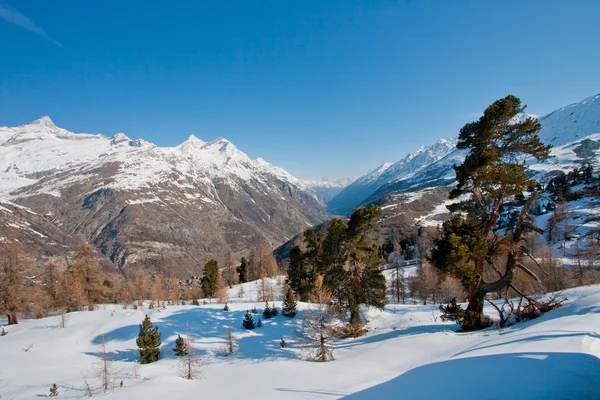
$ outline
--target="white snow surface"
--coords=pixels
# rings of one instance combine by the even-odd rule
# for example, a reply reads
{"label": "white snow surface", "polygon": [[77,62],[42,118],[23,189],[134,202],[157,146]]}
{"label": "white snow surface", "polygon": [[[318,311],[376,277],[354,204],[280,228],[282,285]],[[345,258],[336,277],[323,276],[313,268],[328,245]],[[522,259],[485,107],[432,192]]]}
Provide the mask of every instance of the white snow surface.
{"label": "white snow surface", "polygon": [[[114,305],[100,306],[94,311],[70,313],[66,328],[59,328],[60,316],[21,321],[19,325],[5,327],[8,335],[0,337],[0,395],[4,398],[34,398],[47,396],[53,383],[59,386],[59,398],[83,398],[83,375],[95,386],[93,375],[103,337],[118,370],[117,382],[123,381],[123,386],[97,396],[115,399],[185,399],[198,397],[224,399],[398,399],[503,399],[507,398],[530,399],[600,399],[600,286],[574,288],[563,293],[569,300],[566,305],[537,319],[500,330],[493,328],[478,332],[459,333],[455,324],[440,322],[437,305],[387,305],[384,311],[366,309],[369,333],[364,337],[334,341],[335,362],[317,363],[300,360],[292,329],[297,320],[280,316],[264,321],[264,326],[251,331],[242,330],[241,323],[245,311],[255,306],[261,311],[264,303],[255,303],[259,283],[244,283],[245,298],[237,298],[239,287],[231,289],[230,311],[223,311],[223,305],[214,304],[133,310]],[[138,327],[146,313],[162,332],[161,358],[157,363],[139,366],[139,378],[133,375],[133,362],[138,356],[135,343]],[[184,334],[188,323],[194,348],[203,358],[202,379],[189,381],[178,377],[176,358],[171,349],[178,334]],[[233,355],[223,356],[221,350],[228,325],[232,327],[239,348]],[[283,349],[278,345],[282,337],[289,346]],[[485,311],[494,317],[491,308]]]}

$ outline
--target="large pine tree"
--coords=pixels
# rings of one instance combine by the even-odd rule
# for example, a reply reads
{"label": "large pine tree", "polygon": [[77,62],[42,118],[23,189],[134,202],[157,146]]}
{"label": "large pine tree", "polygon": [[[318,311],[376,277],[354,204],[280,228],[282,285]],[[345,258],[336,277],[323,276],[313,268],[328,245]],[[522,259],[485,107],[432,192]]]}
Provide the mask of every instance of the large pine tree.
{"label": "large pine tree", "polygon": [[291,261],[289,281],[290,287],[295,288],[301,298],[309,296],[313,289],[318,275],[323,275],[325,284],[331,291],[336,299],[336,303],[344,312],[350,312],[350,323],[361,323],[360,304],[383,308],[386,302],[386,288],[385,279],[377,267],[382,263],[377,246],[372,239],[376,229],[376,223],[381,217],[381,209],[373,205],[367,208],[356,208],[347,224],[342,218],[335,218],[331,222],[326,235],[316,233],[312,227],[304,232],[306,252],[295,251]]}
{"label": "large pine tree", "polygon": [[[497,292],[512,284],[514,269],[518,267],[533,277],[538,278],[518,261],[522,251],[521,243],[523,234],[529,231],[544,232],[534,225],[528,213],[537,200],[537,193],[533,191],[523,206],[511,229],[504,235],[496,232],[502,204],[508,196],[521,195],[528,188],[535,188],[537,183],[528,176],[525,158],[532,157],[541,160],[548,156],[550,148],[542,143],[538,135],[541,125],[535,118],[518,118],[525,108],[517,97],[510,95],[495,102],[486,109],[483,116],[476,122],[466,124],[460,132],[457,148],[468,152],[462,165],[455,166],[457,185],[450,195],[454,200],[460,196],[468,196],[468,200],[458,203],[452,209],[466,211],[468,215],[466,222],[459,217],[445,224],[442,237],[436,241],[432,256],[434,265],[463,279],[472,278],[470,299],[463,322],[463,329],[479,329],[489,325],[483,313],[484,300],[487,293]],[[487,267],[500,278],[494,282],[484,282],[483,275]],[[504,272],[494,265],[494,260],[501,257],[506,260]]]}
{"label": "large pine tree", "polygon": [[153,325],[148,315],[146,315],[143,321],[139,326],[139,334],[136,342],[140,356],[140,364],[147,364],[157,361],[160,353],[161,335],[158,330],[158,326]]}

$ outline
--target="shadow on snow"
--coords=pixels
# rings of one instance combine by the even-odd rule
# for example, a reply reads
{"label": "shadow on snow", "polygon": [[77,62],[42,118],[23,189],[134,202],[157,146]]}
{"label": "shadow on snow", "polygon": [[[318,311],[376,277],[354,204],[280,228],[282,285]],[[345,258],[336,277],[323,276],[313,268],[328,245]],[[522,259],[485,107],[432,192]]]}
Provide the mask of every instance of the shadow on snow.
{"label": "shadow on snow", "polygon": [[592,355],[577,353],[549,353],[520,353],[492,355],[455,359],[429,364],[412,369],[391,380],[345,397],[349,400],[370,399],[396,399],[400,396],[412,400],[424,399],[428,400],[433,399],[461,400],[474,398],[489,400],[512,398],[527,399],[600,399],[600,360]]}

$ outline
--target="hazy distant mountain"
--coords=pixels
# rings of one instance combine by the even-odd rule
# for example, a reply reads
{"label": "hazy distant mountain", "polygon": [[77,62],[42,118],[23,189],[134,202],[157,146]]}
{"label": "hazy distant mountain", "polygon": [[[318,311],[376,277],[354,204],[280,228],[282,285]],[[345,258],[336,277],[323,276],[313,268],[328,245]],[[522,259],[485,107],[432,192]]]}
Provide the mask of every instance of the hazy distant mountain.
{"label": "hazy distant mountain", "polygon": [[352,183],[357,179],[356,177],[329,179],[324,177],[320,180],[305,180],[304,184],[318,194],[323,202],[326,203],[328,202],[339,193],[346,187]]}

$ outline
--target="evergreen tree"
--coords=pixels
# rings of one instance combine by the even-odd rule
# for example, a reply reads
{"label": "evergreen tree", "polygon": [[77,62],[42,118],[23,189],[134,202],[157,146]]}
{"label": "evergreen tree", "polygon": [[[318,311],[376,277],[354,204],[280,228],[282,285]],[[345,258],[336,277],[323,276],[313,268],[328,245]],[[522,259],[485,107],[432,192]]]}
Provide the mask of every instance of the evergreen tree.
{"label": "evergreen tree", "polygon": [[182,357],[187,355],[189,351],[189,348],[187,343],[185,339],[180,335],[179,334],[175,342],[175,348],[172,349],[177,357]]}
{"label": "evergreen tree", "polygon": [[211,299],[216,293],[219,276],[218,264],[216,260],[210,260],[205,264],[203,273],[202,284],[202,289],[205,296]]}
{"label": "evergreen tree", "polygon": [[248,282],[247,281],[248,260],[244,257],[242,257],[241,260],[240,264],[236,269],[237,272],[239,276],[239,282],[242,283]]}
{"label": "evergreen tree", "polygon": [[278,316],[279,313],[277,308],[274,303],[273,303],[271,307],[271,316],[274,317]]}
{"label": "evergreen tree", "polygon": [[257,327],[259,328],[263,326],[261,319],[259,317],[256,327]]}
{"label": "evergreen tree", "polygon": [[253,329],[256,327],[252,315],[247,311],[245,315],[244,320],[242,324],[245,329]]}
{"label": "evergreen tree", "polygon": [[285,299],[284,300],[282,308],[282,315],[286,317],[292,318],[296,315],[296,311],[297,303],[294,297],[292,290],[288,288]]}
{"label": "evergreen tree", "polygon": [[272,311],[268,303],[269,302],[265,302],[265,307],[263,311],[263,317],[266,319],[270,319],[272,316]]}
{"label": "evergreen tree", "polygon": [[257,314],[258,312],[255,306],[254,306],[251,311],[253,314]]}
{"label": "evergreen tree", "polygon": [[160,350],[159,348],[161,344],[161,335],[158,330],[158,326],[153,325],[148,315],[146,315],[144,321],[139,326],[139,334],[136,342],[140,356],[140,364],[147,364],[157,361],[159,356]]}
{"label": "evergreen tree", "polygon": [[229,308],[227,302],[226,304],[225,302],[224,311],[229,311]]}
{"label": "evergreen tree", "polygon": [[[468,151],[464,162],[454,167],[456,174],[457,186],[450,192],[450,198],[455,199],[466,194],[470,198],[452,207],[451,211],[463,210],[468,213],[467,219],[475,229],[468,235],[478,237],[475,242],[484,244],[483,248],[471,254],[473,271],[470,299],[463,322],[463,330],[486,328],[489,324],[483,313],[484,299],[487,294],[500,291],[511,284],[515,267],[523,269],[531,276],[535,276],[525,266],[518,262],[522,252],[523,234],[530,231],[544,232],[527,220],[528,213],[537,200],[538,193],[534,191],[523,206],[513,229],[504,236],[494,231],[498,226],[502,206],[507,197],[517,195],[530,188],[535,188],[538,184],[527,174],[527,165],[520,160],[527,156],[542,160],[549,155],[550,147],[542,143],[538,135],[541,125],[538,120],[530,117],[515,122],[515,117],[523,112],[525,108],[517,97],[510,95],[495,102],[486,109],[478,121],[466,124],[460,131],[457,149]],[[505,267],[501,278],[494,282],[485,282],[483,278],[486,264],[492,265],[494,256],[505,255]],[[566,177],[560,177],[558,186],[565,186]],[[446,254],[453,257],[452,251]]]}

